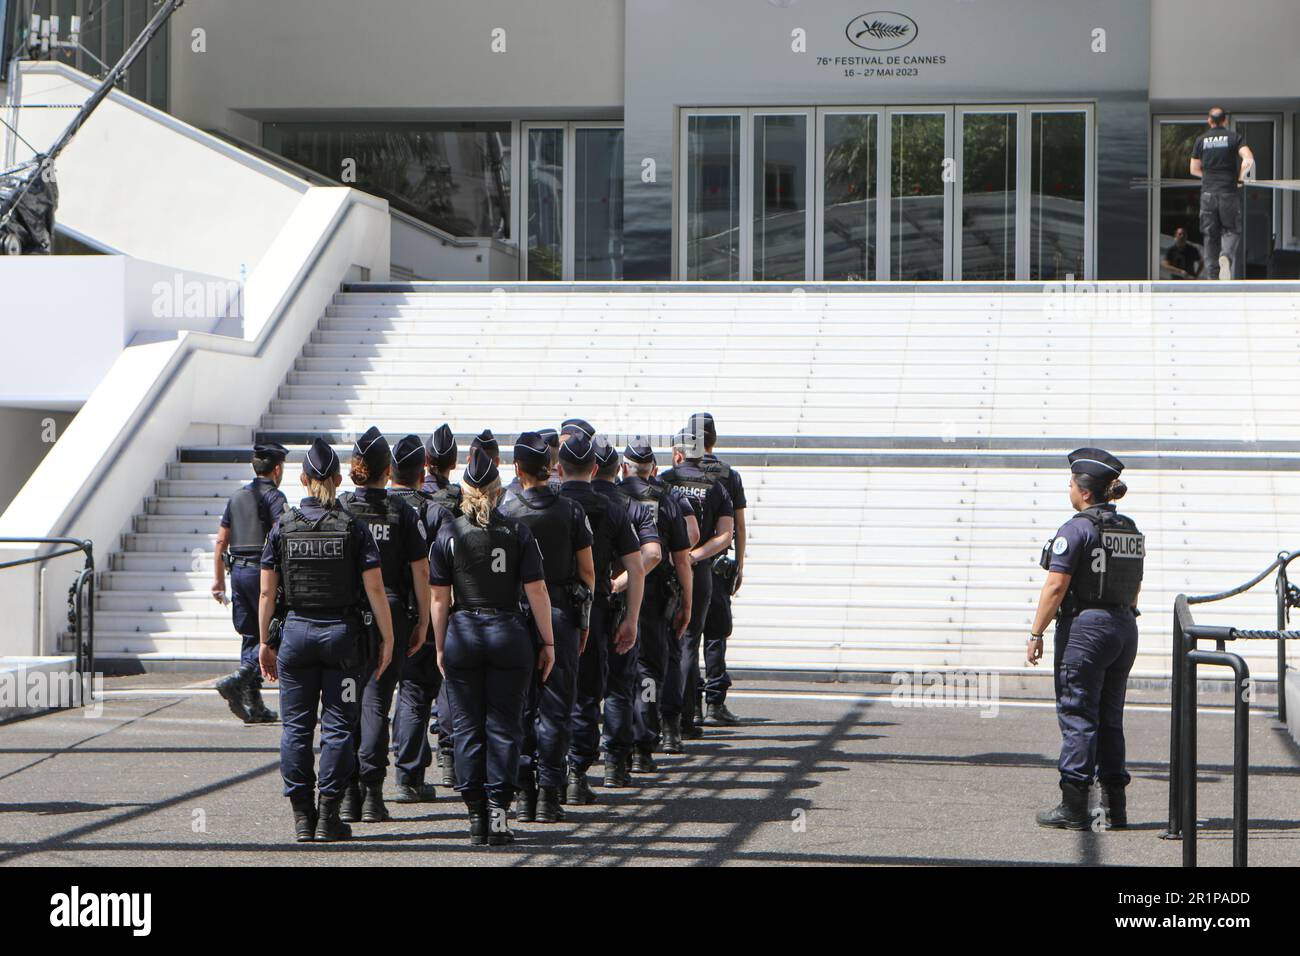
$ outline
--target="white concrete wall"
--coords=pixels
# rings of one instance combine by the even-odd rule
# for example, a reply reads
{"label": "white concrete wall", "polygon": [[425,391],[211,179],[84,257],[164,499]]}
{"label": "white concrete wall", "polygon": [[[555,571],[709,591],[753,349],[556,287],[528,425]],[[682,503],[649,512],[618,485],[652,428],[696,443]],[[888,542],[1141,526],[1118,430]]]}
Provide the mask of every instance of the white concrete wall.
{"label": "white concrete wall", "polygon": [[[61,194],[57,218],[73,229],[130,256],[184,270],[240,279],[254,271],[309,187],[307,183],[115,90],[98,108],[55,164]],[[81,104],[97,85],[90,78],[60,63],[23,63],[11,92],[20,105]],[[32,109],[15,110],[16,125],[23,138],[41,150],[52,144],[74,114],[70,109]],[[18,160],[30,158],[31,152],[19,143],[13,151]]]}
{"label": "white concrete wall", "polygon": [[510,244],[489,238],[470,239],[457,243],[442,238],[412,218],[393,212],[391,234],[392,264],[395,272],[410,272],[415,279],[440,280],[507,281],[519,279],[519,258],[517,248]]}
{"label": "white concrete wall", "polygon": [[1212,101],[1268,98],[1300,98],[1300,4],[1293,0],[1238,0],[1228,5],[1219,0],[1151,0],[1152,15],[1150,96],[1152,100],[1205,99],[1207,110]]}
{"label": "white concrete wall", "polygon": [[0,446],[6,450],[0,458],[0,512],[7,507],[72,420],[74,413],[62,410],[31,408],[0,408]]}

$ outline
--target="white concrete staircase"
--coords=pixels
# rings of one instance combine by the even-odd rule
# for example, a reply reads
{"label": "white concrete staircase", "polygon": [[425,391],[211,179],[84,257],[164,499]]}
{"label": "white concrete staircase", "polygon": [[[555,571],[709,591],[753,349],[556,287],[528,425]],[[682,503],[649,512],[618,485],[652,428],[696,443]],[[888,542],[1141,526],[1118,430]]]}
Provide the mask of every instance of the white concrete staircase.
{"label": "white concrete staircase", "polygon": [[[1054,314],[1041,296],[965,292],[786,295],[536,291],[509,294],[432,292],[351,292],[338,295],[261,423],[263,432],[300,447],[308,434],[329,433],[344,453],[352,435],[376,423],[394,438],[450,421],[463,436],[489,425],[502,437],[579,413],[610,433],[672,434],[698,408],[713,411],[749,493],[750,555],[730,657],[736,666],[857,671],[914,667],[1017,667],[1041,579],[1037,551],[1069,513],[1063,455],[1080,443],[1108,444],[1131,465],[1125,507],[1149,536],[1139,672],[1166,672],[1173,596],[1222,590],[1253,576],[1280,550],[1300,547],[1300,447],[1294,424],[1300,404],[1300,295],[1253,295],[1209,313],[1193,297],[1165,296],[1145,318]],[[96,622],[100,657],[233,658],[237,650],[227,610],[209,596],[212,542],[226,497],[248,478],[247,447],[183,449],[158,482],[102,580]],[[1272,590],[1197,610],[1198,621],[1271,627]],[[1272,647],[1249,647],[1256,676],[1273,674]],[[283,488],[296,502],[301,449],[295,446]]]}

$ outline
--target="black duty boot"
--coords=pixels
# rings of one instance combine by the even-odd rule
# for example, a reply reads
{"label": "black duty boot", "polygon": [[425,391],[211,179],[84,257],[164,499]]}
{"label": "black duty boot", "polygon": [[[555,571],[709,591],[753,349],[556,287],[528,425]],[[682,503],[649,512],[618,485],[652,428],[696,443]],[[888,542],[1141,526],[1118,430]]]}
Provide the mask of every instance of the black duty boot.
{"label": "black duty boot", "polygon": [[487,800],[466,802],[468,812],[470,844],[480,846],[488,844],[489,817]]}
{"label": "black duty boot", "polygon": [[516,817],[518,821],[528,823],[537,822],[539,799],[539,792],[534,780],[529,779],[521,786],[516,797]]}
{"label": "black duty boot", "polygon": [[442,786],[454,789],[456,784],[454,766],[454,756],[452,751],[448,750],[443,750],[439,748],[439,762],[442,778]]}
{"label": "black duty boot", "polygon": [[682,720],[680,724],[680,738],[684,740],[693,740],[702,738],[703,733],[698,723],[691,721]]}
{"label": "black duty boot", "polygon": [[565,821],[565,814],[560,802],[559,788],[544,787],[539,790],[539,799],[536,809],[536,822],[549,824]]}
{"label": "black duty boot", "polygon": [[514,836],[509,826],[508,819],[508,808],[491,801],[488,805],[488,844],[494,846],[506,845],[514,842]]}
{"label": "black duty boot", "polygon": [[1105,813],[1108,829],[1124,829],[1128,826],[1125,788],[1123,784],[1101,784],[1101,806]]}
{"label": "black duty boot", "polygon": [[362,795],[359,781],[353,780],[345,789],[339,805],[339,815],[341,820],[348,823],[360,822],[362,817]]}
{"label": "black duty boot", "polygon": [[250,723],[273,723],[279,721],[279,714],[267,707],[262,697],[260,677],[256,673],[247,685],[247,706],[250,716]]}
{"label": "black duty boot", "polygon": [[371,823],[388,822],[391,817],[385,805],[383,797],[383,780],[365,786],[360,818],[362,822]]}
{"label": "black duty boot", "polygon": [[586,771],[579,771],[570,766],[568,773],[567,785],[568,793],[568,803],[575,805],[589,805],[596,802],[596,796],[588,781]]}
{"label": "black duty boot", "polygon": [[436,798],[436,789],[434,785],[425,782],[403,783],[398,782],[395,786],[394,794],[391,798],[392,802],[401,804],[434,802]]}
{"label": "black duty boot", "polygon": [[315,838],[315,833],[318,821],[318,815],[311,796],[306,795],[291,799],[291,806],[293,811],[297,843],[312,842]]}
{"label": "black duty boot", "polygon": [[680,716],[664,717],[661,748],[663,753],[673,755],[683,753],[682,742],[680,731]]}
{"label": "black duty boot", "polygon": [[340,818],[340,796],[329,797],[322,794],[319,799],[317,824],[315,830],[315,842],[333,842],[351,839],[352,834],[351,827]]}
{"label": "black duty boot", "polygon": [[708,704],[708,718],[715,723],[728,726],[734,726],[741,723],[740,718],[728,709],[725,702],[719,702]]}
{"label": "black duty boot", "polygon": [[648,774],[657,772],[658,766],[654,760],[651,747],[647,745],[638,745],[632,755],[630,769],[632,773]]}
{"label": "black duty boot", "polygon": [[219,694],[226,702],[231,712],[242,721],[246,723],[250,722],[250,715],[245,705],[244,694],[244,685],[247,675],[247,671],[241,670],[227,676],[218,682],[215,687]]}
{"label": "black duty boot", "polygon": [[1062,793],[1062,802],[1052,810],[1039,813],[1036,818],[1039,827],[1078,830],[1091,830],[1092,820],[1088,807],[1089,787],[1068,781],[1062,779],[1060,786]]}
{"label": "black duty boot", "polygon": [[616,756],[610,753],[606,758],[603,784],[604,788],[625,788],[633,785],[627,765],[628,759],[626,755]]}

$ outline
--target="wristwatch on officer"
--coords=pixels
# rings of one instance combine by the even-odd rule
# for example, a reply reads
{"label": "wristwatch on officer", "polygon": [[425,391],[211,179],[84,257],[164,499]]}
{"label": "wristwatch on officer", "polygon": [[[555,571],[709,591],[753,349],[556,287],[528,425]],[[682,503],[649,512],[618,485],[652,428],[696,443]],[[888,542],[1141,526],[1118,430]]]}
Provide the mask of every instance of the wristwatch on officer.
{"label": "wristwatch on officer", "polygon": [[1028,640],[1031,641],[1038,640],[1042,640],[1044,636],[1043,634],[1034,634],[1031,632]]}

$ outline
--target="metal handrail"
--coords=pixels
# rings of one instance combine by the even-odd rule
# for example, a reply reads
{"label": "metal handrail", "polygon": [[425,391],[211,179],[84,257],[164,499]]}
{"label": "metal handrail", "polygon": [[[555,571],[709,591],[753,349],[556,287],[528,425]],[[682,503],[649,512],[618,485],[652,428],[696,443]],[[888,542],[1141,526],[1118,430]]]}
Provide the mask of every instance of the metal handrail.
{"label": "metal handrail", "polygon": [[95,566],[92,540],[67,537],[40,538],[36,537],[0,537],[0,545],[27,544],[65,546],[58,550],[18,559],[0,562],[0,570],[33,564],[43,563],[62,557],[78,553],[85,553],[85,561],[69,589],[68,602],[68,622],[72,628],[74,643],[75,667],[84,700],[93,699],[93,682],[85,678],[94,674],[94,582]]}

